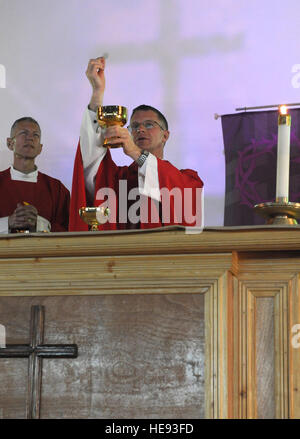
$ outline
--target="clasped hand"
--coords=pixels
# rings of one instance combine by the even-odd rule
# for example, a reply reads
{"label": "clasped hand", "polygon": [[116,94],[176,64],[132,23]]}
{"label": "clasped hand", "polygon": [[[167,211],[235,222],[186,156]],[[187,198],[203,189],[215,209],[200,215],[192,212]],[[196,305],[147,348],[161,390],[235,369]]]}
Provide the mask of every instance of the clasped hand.
{"label": "clasped hand", "polygon": [[13,213],[8,220],[8,224],[10,229],[27,229],[32,232],[36,231],[36,227],[38,212],[34,206],[30,205],[25,205],[21,203],[17,203],[17,207]]}

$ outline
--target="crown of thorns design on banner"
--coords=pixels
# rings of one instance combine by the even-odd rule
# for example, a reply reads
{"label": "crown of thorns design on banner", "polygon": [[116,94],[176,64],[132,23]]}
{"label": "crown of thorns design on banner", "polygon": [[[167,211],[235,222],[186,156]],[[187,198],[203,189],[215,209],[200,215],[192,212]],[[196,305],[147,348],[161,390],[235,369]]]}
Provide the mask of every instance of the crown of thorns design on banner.
{"label": "crown of thorns design on banner", "polygon": [[[255,179],[254,172],[257,167],[257,160],[263,156],[268,155],[271,161],[273,159],[276,165],[277,143],[277,135],[272,134],[271,138],[251,139],[250,145],[238,152],[237,164],[235,170],[235,189],[239,190],[240,198],[240,203],[251,207],[255,204],[262,203],[268,201],[259,192],[257,187],[261,183]],[[294,153],[292,158],[291,156],[291,164],[296,163],[300,163],[300,140],[293,130],[291,133],[291,143],[293,146],[293,150],[297,149],[297,154]],[[291,192],[291,198],[294,199],[300,197],[300,192]]]}

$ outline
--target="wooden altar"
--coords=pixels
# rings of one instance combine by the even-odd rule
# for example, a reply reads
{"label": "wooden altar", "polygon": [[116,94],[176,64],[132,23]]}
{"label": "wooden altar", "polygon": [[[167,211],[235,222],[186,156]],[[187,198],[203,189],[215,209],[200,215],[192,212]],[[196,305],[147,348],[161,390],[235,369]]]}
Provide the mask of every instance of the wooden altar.
{"label": "wooden altar", "polygon": [[[300,418],[300,325],[299,277],[300,273],[300,227],[259,226],[231,228],[208,228],[198,234],[187,234],[182,229],[172,228],[162,231],[105,232],[56,234],[8,235],[0,237],[0,322],[6,333],[6,345],[27,345],[27,357],[0,358],[0,418],[24,418],[33,399],[38,397],[40,411],[34,417],[49,418],[103,418],[107,419],[136,418],[155,419],[232,418]],[[32,309],[44,310],[43,324],[35,317],[42,343],[49,345],[78,346],[78,355],[67,358],[43,357],[40,364],[42,379],[34,397],[28,391],[29,382],[33,385],[29,370],[29,338],[34,339]]]}

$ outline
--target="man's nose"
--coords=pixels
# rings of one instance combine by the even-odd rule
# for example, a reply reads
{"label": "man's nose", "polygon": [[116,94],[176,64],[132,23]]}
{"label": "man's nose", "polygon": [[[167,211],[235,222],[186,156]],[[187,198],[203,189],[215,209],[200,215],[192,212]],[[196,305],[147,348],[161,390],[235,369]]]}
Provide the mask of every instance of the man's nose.
{"label": "man's nose", "polygon": [[140,132],[141,131],[145,132],[146,129],[143,123],[140,123],[136,130],[136,132]]}

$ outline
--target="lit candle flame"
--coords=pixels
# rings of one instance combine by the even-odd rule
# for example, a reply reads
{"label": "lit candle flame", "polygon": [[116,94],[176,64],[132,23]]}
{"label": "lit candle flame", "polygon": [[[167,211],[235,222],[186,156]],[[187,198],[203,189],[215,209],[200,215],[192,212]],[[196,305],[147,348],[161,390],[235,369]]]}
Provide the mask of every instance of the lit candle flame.
{"label": "lit candle flame", "polygon": [[282,115],[286,115],[287,113],[287,106],[285,105],[283,105],[279,107],[280,114]]}

